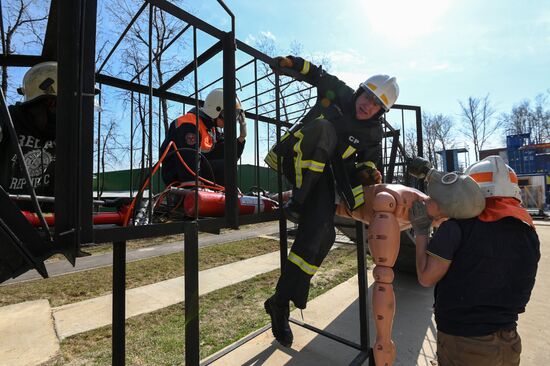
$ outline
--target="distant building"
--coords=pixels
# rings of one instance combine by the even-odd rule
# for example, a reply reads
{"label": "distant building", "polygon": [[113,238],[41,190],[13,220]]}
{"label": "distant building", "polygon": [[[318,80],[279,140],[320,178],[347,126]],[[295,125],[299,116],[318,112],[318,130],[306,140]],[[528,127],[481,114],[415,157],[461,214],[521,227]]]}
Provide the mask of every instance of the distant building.
{"label": "distant building", "polygon": [[550,206],[550,143],[545,143],[535,144],[531,143],[530,133],[506,136],[507,146],[504,148],[499,148],[480,151],[480,160],[491,155],[498,155],[502,157],[518,176],[518,182],[522,190],[522,195],[524,206],[531,209],[540,210],[548,210]]}

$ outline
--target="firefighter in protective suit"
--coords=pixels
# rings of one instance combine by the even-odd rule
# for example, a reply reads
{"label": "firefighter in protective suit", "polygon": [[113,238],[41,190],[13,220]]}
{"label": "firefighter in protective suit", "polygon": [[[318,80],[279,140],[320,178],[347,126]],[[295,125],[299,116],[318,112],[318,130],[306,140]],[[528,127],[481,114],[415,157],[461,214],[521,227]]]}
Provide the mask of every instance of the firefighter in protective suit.
{"label": "firefighter in protective suit", "polygon": [[[203,105],[198,111],[194,108],[184,115],[179,117],[171,123],[166,135],[165,139],[160,148],[161,156],[166,149],[170,141],[174,141],[187,166],[186,168],[179,160],[176,154],[170,153],[163,162],[162,177],[166,185],[175,182],[195,181],[195,172],[191,169],[195,168],[195,155],[197,142],[196,125],[198,112],[198,143],[201,157],[207,160],[206,164],[201,164],[200,176],[220,185],[224,185],[224,138],[223,89],[218,88],[211,91],[207,96]],[[236,102],[237,118],[240,129],[240,133],[237,139],[237,159],[239,159],[244,149],[247,133],[245,115],[238,98]]]}
{"label": "firefighter in protective suit", "polygon": [[[289,314],[289,301],[293,301],[296,307],[305,309],[311,279],[328,253],[335,240],[334,218],[336,197],[335,191],[351,211],[364,203],[363,186],[379,183],[382,177],[376,167],[381,157],[381,143],[383,136],[382,115],[390,109],[398,97],[399,89],[395,78],[384,75],[375,75],[366,80],[357,90],[353,90],[343,82],[302,58],[289,56],[277,58],[279,68],[275,72],[284,73],[285,67],[301,72],[306,82],[317,87],[317,102],[300,123],[293,127],[269,152],[265,160],[270,167],[276,170],[280,169],[293,186],[292,197],[283,208],[288,219],[298,224],[296,238],[278,281],[275,294],[265,302],[264,307],[271,318],[273,334],[279,343],[288,347],[292,344],[293,336],[288,322]],[[282,159],[278,167],[278,157]]]}
{"label": "firefighter in protective suit", "polygon": [[[22,86],[18,91],[23,97],[23,101],[9,107],[9,109],[31,180],[37,195],[42,196],[54,196],[54,182],[56,150],[56,118],[57,86],[57,62],[50,61],[37,64],[30,68],[24,76]],[[29,190],[24,175],[17,157],[15,148],[5,127],[1,125],[5,123],[0,119],[0,184],[5,191],[12,194],[28,194]],[[35,210],[30,203],[18,202],[20,208],[28,210]],[[42,209],[53,211],[52,205],[41,203]]]}

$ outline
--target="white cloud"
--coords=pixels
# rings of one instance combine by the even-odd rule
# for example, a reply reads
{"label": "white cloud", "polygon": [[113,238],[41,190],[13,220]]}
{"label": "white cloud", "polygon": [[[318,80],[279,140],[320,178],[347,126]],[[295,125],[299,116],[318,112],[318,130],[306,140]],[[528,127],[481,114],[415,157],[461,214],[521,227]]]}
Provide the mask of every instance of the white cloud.
{"label": "white cloud", "polygon": [[248,34],[244,42],[249,45],[254,45],[257,41],[259,38],[268,39],[275,41],[276,41],[276,36],[270,31],[261,31],[260,30],[259,35]]}
{"label": "white cloud", "polygon": [[388,0],[375,2],[365,1],[363,5],[366,20],[376,34],[384,39],[397,43],[406,44],[413,40],[429,34],[435,33],[440,26],[441,20],[444,16],[451,5],[452,0],[424,0],[420,1],[402,0]]}
{"label": "white cloud", "polygon": [[269,31],[261,31],[260,34],[266,38],[267,38],[271,39],[275,41],[276,39],[275,35]]}
{"label": "white cloud", "polygon": [[329,59],[333,65],[346,65],[346,67],[350,67],[362,65],[366,64],[366,59],[364,55],[360,54],[357,50],[349,50],[347,51],[331,51],[327,54],[325,56],[329,58]]}

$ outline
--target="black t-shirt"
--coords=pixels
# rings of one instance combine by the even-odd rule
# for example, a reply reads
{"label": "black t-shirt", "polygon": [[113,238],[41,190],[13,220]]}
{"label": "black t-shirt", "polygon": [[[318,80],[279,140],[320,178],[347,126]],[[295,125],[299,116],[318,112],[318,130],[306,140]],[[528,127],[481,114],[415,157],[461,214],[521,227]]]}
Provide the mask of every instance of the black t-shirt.
{"label": "black t-shirt", "polygon": [[[9,109],[31,180],[37,195],[42,196],[54,196],[54,179],[56,154],[55,131],[55,124],[46,131],[40,131],[27,112],[26,107],[18,103]],[[8,193],[26,195],[30,194],[24,175],[18,162],[16,151],[5,122],[1,119],[2,137],[0,144],[0,184]]]}
{"label": "black t-shirt", "polygon": [[428,254],[451,262],[448,272],[439,282],[435,289],[435,316],[438,330],[455,336],[480,336],[490,334],[496,331],[515,328],[519,313],[524,312],[534,285],[538,261],[540,257],[540,243],[534,228],[510,216],[495,222],[483,222],[476,218],[464,220],[448,220],[441,225],[428,245],[427,250]]}

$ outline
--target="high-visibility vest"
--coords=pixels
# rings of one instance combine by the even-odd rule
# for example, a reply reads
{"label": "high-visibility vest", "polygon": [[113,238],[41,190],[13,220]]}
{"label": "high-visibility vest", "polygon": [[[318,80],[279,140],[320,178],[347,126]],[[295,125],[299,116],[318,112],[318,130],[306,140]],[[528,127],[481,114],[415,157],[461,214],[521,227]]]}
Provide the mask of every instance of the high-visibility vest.
{"label": "high-visibility vest", "polygon": [[[216,135],[215,127],[208,129],[205,124],[199,116],[199,132],[201,140],[200,143],[200,151],[204,153],[210,152],[213,148],[215,144],[215,140],[214,139]],[[176,119],[176,127],[180,127],[182,124],[186,123],[194,125],[196,124],[197,116],[192,113],[188,113],[182,116],[181,116]]]}

